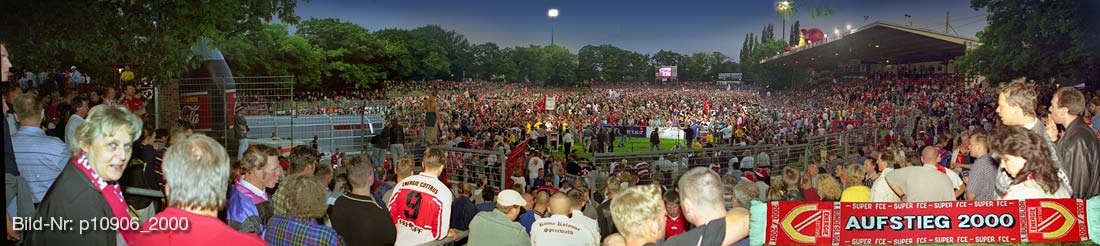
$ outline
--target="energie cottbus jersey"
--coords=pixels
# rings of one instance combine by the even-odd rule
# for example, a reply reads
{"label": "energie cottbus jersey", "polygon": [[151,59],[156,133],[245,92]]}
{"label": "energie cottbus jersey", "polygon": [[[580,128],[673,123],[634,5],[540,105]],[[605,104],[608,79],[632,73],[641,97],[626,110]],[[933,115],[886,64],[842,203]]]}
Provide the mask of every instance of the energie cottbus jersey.
{"label": "energie cottbus jersey", "polygon": [[421,173],[406,178],[397,185],[393,196],[388,202],[390,210],[390,215],[396,225],[397,230],[396,245],[418,245],[446,238],[450,226],[451,206],[453,199],[452,192],[436,176],[426,173]]}

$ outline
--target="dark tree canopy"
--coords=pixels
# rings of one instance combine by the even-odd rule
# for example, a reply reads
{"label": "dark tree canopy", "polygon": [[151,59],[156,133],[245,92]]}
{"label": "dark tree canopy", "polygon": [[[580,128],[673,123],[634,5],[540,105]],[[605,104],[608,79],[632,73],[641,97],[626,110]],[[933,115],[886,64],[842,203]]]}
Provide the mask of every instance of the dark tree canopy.
{"label": "dark tree canopy", "polygon": [[1097,29],[1097,1],[1038,1],[1016,0],[971,0],[971,7],[975,9],[985,8],[989,13],[987,19],[989,24],[977,34],[982,45],[955,60],[953,65],[966,73],[984,75],[992,82],[999,83],[1022,77],[1043,81],[1053,79],[1074,84],[1084,82],[1100,83],[1100,33]]}
{"label": "dark tree canopy", "polygon": [[[298,1],[290,0],[212,0],[199,4],[183,1],[124,0],[74,2],[57,0],[40,0],[36,1],[7,1],[2,5],[4,14],[0,15],[0,39],[6,41],[18,68],[42,71],[55,70],[75,65],[86,74],[102,80],[114,77],[113,67],[116,63],[133,62],[138,76],[154,78],[175,77],[198,63],[192,56],[190,47],[202,38],[209,38],[216,47],[230,37],[264,29],[264,23],[277,19],[287,23],[296,23],[299,17],[293,14]],[[25,13],[50,13],[46,14],[29,14]]]}

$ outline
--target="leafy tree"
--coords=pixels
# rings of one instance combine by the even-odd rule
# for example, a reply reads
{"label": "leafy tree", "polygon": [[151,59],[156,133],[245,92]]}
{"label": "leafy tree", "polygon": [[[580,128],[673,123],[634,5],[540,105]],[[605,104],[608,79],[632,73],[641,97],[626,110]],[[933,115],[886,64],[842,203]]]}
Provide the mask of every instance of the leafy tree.
{"label": "leafy tree", "polygon": [[795,69],[794,66],[788,66],[776,63],[760,64],[759,61],[765,57],[776,55],[788,46],[785,42],[778,40],[771,41],[762,43],[757,47],[754,50],[748,61],[743,62],[746,77],[756,82],[779,88],[784,88],[799,84],[808,80],[808,73],[802,69]]}
{"label": "leafy tree", "polygon": [[415,71],[422,71],[415,79],[429,80],[434,79],[459,79],[464,71],[472,65],[472,59],[469,53],[470,45],[464,36],[454,31],[444,29],[437,25],[429,25],[410,30],[413,40],[409,45],[412,50],[413,58],[422,61]]}
{"label": "leafy tree", "polygon": [[679,54],[675,52],[671,51],[660,50],[655,54],[653,55],[652,60],[657,66],[676,66],[682,63],[683,59],[683,55]]}
{"label": "leafy tree", "polygon": [[542,55],[540,62],[540,67],[543,67],[546,73],[543,82],[561,84],[570,84],[577,82],[575,73],[577,65],[577,57],[566,48],[556,45],[551,45],[543,48]]}
{"label": "leafy tree", "polygon": [[496,44],[491,42],[472,46],[470,52],[472,59],[469,77],[484,80],[488,80],[494,77],[497,73],[493,67],[494,61],[502,58],[501,50]]}
{"label": "leafy tree", "polygon": [[772,36],[771,33],[770,28],[771,24],[767,25],[769,26],[764,26],[763,31],[762,29],[761,40],[762,42],[766,42],[770,40]]}
{"label": "leafy tree", "polygon": [[266,24],[262,30],[253,32],[248,32],[243,35],[233,37],[223,43],[222,50],[225,57],[235,76],[295,76],[297,83],[307,85],[320,84],[322,63],[324,59],[322,50],[312,45],[303,37],[290,35],[286,25],[280,24]]}
{"label": "leafy tree", "polygon": [[209,0],[199,4],[183,1],[127,0],[75,2],[56,0],[6,1],[3,5],[4,15],[0,15],[0,37],[7,42],[16,65],[35,70],[52,70],[76,65],[86,74],[98,78],[97,81],[110,81],[116,72],[112,65],[122,62],[134,62],[137,75],[157,79],[174,78],[198,64],[199,59],[192,59],[191,46],[203,38],[209,38],[215,48],[228,38],[254,31],[262,31],[264,23],[277,18],[286,23],[297,23],[299,17],[293,13],[298,2],[293,0]]}
{"label": "leafy tree", "polygon": [[516,48],[505,48],[500,50],[501,56],[497,59],[491,62],[491,66],[494,71],[500,75],[499,79],[505,81],[515,81],[523,78],[519,71],[519,67],[517,61],[517,55]]}
{"label": "leafy tree", "polygon": [[646,56],[632,51],[628,51],[611,45],[604,45],[596,46],[588,45],[579,50],[577,56],[578,63],[577,74],[578,80],[587,81],[642,81],[649,80],[653,71],[650,63]]}
{"label": "leafy tree", "polygon": [[799,33],[800,28],[800,24],[799,21],[795,21],[790,30],[789,40],[788,44],[791,45],[796,45],[799,43],[800,31]]}
{"label": "leafy tree", "polygon": [[543,66],[540,66],[543,55],[543,50],[541,46],[531,45],[527,47],[515,47],[512,57],[511,57],[516,65],[518,71],[515,77],[515,80],[529,82],[544,81],[547,73],[547,68]]}
{"label": "leafy tree", "polygon": [[[404,65],[399,58],[404,54],[403,47],[377,39],[361,26],[331,18],[325,19],[312,19],[304,21],[299,27],[297,34],[322,50],[324,58],[324,64],[321,69],[322,80],[331,88],[339,88],[343,86],[357,86],[368,87],[391,77],[390,72],[399,73]],[[318,89],[322,84],[302,84],[308,88]]]}
{"label": "leafy tree", "polygon": [[743,42],[742,47],[739,53],[739,61],[744,62],[750,54],[750,48],[749,44],[750,36],[749,34],[746,34],[744,39]]}
{"label": "leafy tree", "polygon": [[1036,1],[1014,0],[971,0],[971,7],[975,9],[986,9],[989,13],[987,18],[988,24],[978,35],[981,45],[956,59],[952,65],[964,73],[985,75],[990,81],[998,83],[1022,77],[1044,81],[1055,79],[1073,82],[1093,82],[1100,81],[1100,44],[1100,30],[1096,30],[1095,9],[1099,8],[1097,1]]}
{"label": "leafy tree", "polygon": [[576,73],[578,79],[586,81],[591,81],[595,80],[599,81],[603,81],[603,57],[596,46],[587,45],[578,50],[578,67]]}

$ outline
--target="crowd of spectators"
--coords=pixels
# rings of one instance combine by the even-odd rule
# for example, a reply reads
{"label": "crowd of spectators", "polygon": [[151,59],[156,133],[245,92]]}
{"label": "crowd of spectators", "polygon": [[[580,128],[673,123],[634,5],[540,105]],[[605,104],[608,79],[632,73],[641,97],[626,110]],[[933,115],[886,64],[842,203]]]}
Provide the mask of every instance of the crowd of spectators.
{"label": "crowd of spectators", "polygon": [[[33,89],[24,95],[22,86],[5,83],[3,139],[8,216],[7,239],[28,245],[206,245],[210,244],[275,245],[413,245],[449,243],[475,245],[743,245],[749,237],[748,211],[753,201],[899,202],[1092,197],[1100,193],[1100,141],[1087,113],[1100,111],[1096,96],[1071,87],[1052,88],[1014,80],[996,88],[971,85],[955,75],[912,77],[885,75],[847,80],[790,91],[771,91],[749,86],[727,89],[704,85],[654,85],[642,90],[614,84],[587,88],[538,88],[515,84],[481,83],[412,84],[431,94],[390,99],[409,119],[428,118],[412,128],[431,126],[442,133],[436,141],[464,137],[457,143],[469,148],[505,148],[523,138],[542,139],[551,128],[585,138],[584,125],[591,125],[600,139],[603,125],[655,125],[671,127],[737,128],[730,138],[707,143],[797,143],[806,135],[845,129],[852,125],[871,125],[892,131],[891,118],[910,113],[920,115],[913,133],[885,133],[898,139],[895,143],[862,145],[857,158],[837,158],[835,153],[784,168],[773,176],[758,157],[715,167],[685,167],[685,172],[669,178],[638,179],[644,172],[613,172],[599,186],[562,175],[585,176],[575,156],[549,158],[540,140],[513,186],[498,187],[482,179],[444,181],[446,155],[440,148],[428,147],[418,162],[389,145],[391,154],[355,155],[334,165],[322,162],[314,146],[295,146],[284,164],[276,147],[251,144],[237,161],[231,161],[224,146],[180,121],[168,129],[152,129],[143,119],[143,106],[129,85],[122,100],[116,100],[113,86],[103,89],[104,95]],[[119,227],[79,232],[63,228],[13,230],[13,217],[23,219],[58,218],[119,221]],[[48,106],[76,105],[53,126]],[[163,197],[125,193],[130,186],[161,192]],[[556,109],[530,99],[557,97]],[[188,228],[166,228],[163,223],[185,220]],[[659,168],[664,162],[635,169]],[[430,123],[438,112],[439,124]]]}

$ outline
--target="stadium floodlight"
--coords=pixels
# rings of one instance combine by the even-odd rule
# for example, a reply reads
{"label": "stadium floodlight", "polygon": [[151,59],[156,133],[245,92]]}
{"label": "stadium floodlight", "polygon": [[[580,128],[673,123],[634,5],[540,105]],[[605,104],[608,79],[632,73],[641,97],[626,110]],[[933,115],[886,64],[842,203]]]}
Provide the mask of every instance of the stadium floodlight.
{"label": "stadium floodlight", "polygon": [[553,20],[560,15],[559,14],[559,10],[555,8],[552,8],[548,10],[547,15],[550,19],[551,25],[551,46],[554,45],[554,25]]}
{"label": "stadium floodlight", "polygon": [[791,8],[791,3],[788,1],[784,0],[777,3],[776,8],[781,11],[785,11]]}

